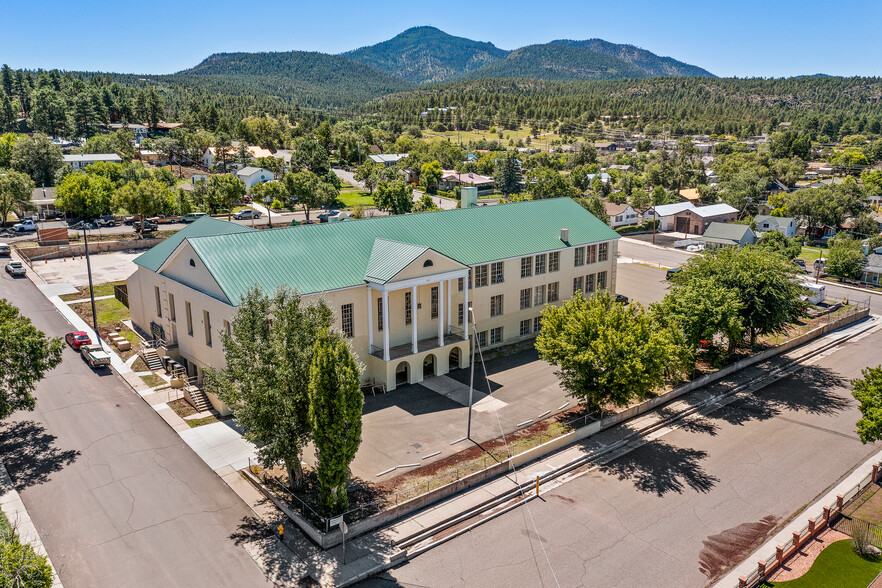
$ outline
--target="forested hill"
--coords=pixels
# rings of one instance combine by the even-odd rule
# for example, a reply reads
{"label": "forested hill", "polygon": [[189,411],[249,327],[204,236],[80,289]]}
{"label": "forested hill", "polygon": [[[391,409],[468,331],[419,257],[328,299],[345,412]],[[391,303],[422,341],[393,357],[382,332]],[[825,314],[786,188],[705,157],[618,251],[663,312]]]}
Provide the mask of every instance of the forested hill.
{"label": "forested hill", "polygon": [[526,78],[542,80],[603,80],[647,77],[649,75],[643,69],[617,58],[584,48],[549,43],[529,46],[513,51],[505,59],[499,60],[462,76],[471,79],[502,78]]}
{"label": "forested hill", "polygon": [[496,47],[491,43],[481,42],[450,35],[434,27],[413,27],[391,39],[380,43],[343,53],[342,56],[374,67],[404,80],[417,84],[440,82],[448,80],[505,57],[508,52]]}
{"label": "forested hill", "polygon": [[713,74],[702,68],[679,61],[670,57],[659,56],[649,51],[627,44],[617,44],[608,42],[601,39],[591,39],[580,41],[563,39],[552,41],[554,44],[587,49],[623,60],[641,69],[652,76],[716,77]]}

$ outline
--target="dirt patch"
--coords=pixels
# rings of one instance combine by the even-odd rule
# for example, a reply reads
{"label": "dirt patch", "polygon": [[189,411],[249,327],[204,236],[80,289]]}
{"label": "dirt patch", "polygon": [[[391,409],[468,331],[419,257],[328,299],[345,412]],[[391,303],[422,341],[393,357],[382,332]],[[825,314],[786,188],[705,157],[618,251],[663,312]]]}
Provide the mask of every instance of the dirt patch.
{"label": "dirt patch", "polygon": [[181,398],[167,403],[169,407],[173,409],[176,414],[182,418],[196,414],[197,412],[185,399]]}
{"label": "dirt patch", "polygon": [[699,570],[709,579],[715,578],[731,566],[740,562],[759,544],[778,523],[780,518],[769,515],[756,522],[744,523],[726,530],[719,534],[707,537],[703,542],[704,546],[699,554]]}
{"label": "dirt patch", "polygon": [[850,517],[876,524],[882,524],[882,491],[882,487],[878,484],[870,484],[863,492],[844,509],[843,514]]}

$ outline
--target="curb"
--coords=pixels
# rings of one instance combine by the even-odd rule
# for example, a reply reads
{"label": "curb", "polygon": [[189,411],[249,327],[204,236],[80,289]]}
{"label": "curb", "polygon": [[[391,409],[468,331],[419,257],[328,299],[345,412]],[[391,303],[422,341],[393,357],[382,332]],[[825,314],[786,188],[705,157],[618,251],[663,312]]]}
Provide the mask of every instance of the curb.
{"label": "curb", "polygon": [[882,292],[858,287],[829,280],[825,279],[821,279],[818,281],[824,284],[851,290],[871,295],[882,296]]}

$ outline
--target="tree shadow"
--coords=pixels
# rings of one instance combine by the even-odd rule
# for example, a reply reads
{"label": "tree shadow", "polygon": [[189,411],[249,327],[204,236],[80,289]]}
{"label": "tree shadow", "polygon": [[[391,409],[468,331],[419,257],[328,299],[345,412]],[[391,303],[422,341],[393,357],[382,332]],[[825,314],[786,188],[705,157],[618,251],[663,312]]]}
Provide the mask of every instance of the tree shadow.
{"label": "tree shadow", "polygon": [[781,415],[784,411],[801,412],[818,415],[832,415],[848,408],[852,402],[851,397],[841,392],[847,384],[847,380],[829,368],[813,365],[803,367],[798,371],[751,394],[745,395],[719,410],[710,414],[709,418],[720,419],[730,424],[741,425],[753,420],[767,420]]}
{"label": "tree shadow", "polygon": [[[707,434],[711,436],[716,436],[720,427],[702,415],[694,414],[676,422],[676,426],[680,430],[688,432]],[[675,416],[678,412],[664,406],[656,411],[661,418],[667,418]]]}
{"label": "tree shadow", "polygon": [[49,481],[51,474],[74,462],[80,455],[79,450],[61,450],[55,446],[56,436],[46,432],[42,424],[34,421],[21,421],[4,424],[0,429],[0,454],[17,488],[22,489]]}
{"label": "tree shadow", "polygon": [[648,493],[653,493],[660,497],[670,492],[682,493],[688,488],[703,493],[709,492],[719,480],[716,476],[706,473],[700,462],[709,455],[704,451],[674,446],[662,441],[656,440],[647,443],[610,462],[600,466],[600,471],[614,476],[623,481],[631,481],[638,490]]}
{"label": "tree shadow", "polygon": [[[306,572],[305,566],[293,552],[279,541],[273,524],[267,522],[255,516],[251,515],[244,518],[235,531],[229,537],[238,547],[247,547],[254,557],[259,557],[259,564],[267,578],[277,585],[296,586],[310,586],[314,584],[301,582]],[[288,520],[280,520],[286,528],[293,527]]]}

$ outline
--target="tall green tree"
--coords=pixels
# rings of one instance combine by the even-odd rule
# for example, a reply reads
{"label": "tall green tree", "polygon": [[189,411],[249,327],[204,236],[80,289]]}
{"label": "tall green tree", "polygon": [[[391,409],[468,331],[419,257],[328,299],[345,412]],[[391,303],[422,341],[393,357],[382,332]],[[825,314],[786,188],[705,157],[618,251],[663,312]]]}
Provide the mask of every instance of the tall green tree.
{"label": "tall green tree", "polygon": [[546,306],[542,316],[542,328],[535,344],[541,358],[558,367],[562,384],[569,394],[596,411],[608,404],[624,406],[636,399],[641,399],[664,384],[667,378],[678,378],[691,362],[692,356],[680,332],[657,322],[638,302],[627,306],[615,302],[613,296],[607,293],[596,295],[587,299],[579,293],[560,306]]}
{"label": "tall green tree", "polygon": [[806,305],[800,297],[806,292],[799,282],[803,277],[801,269],[778,253],[770,249],[757,247],[724,248],[706,252],[702,255],[691,258],[673,278],[675,284],[684,286],[695,280],[711,280],[721,287],[735,293],[741,305],[740,314],[743,324],[750,336],[751,345],[755,344],[757,336],[780,332],[803,314]]}
{"label": "tall green tree", "polygon": [[395,180],[390,182],[382,182],[378,184],[377,191],[374,197],[375,204],[379,210],[386,211],[393,215],[404,214],[412,211],[414,206],[413,197],[413,191],[412,187],[407,185],[401,180]]}
{"label": "tall green tree", "polygon": [[702,341],[712,341],[717,334],[725,336],[728,342],[728,349],[731,354],[743,335],[744,329],[741,315],[742,305],[735,291],[727,289],[715,281],[707,279],[694,279],[682,285],[675,285],[671,292],[666,295],[662,301],[651,308],[664,323],[675,326],[683,332],[686,341],[691,349],[696,349]]}
{"label": "tall green tree", "polygon": [[36,134],[32,136],[22,136],[15,142],[11,160],[12,169],[28,174],[38,186],[55,186],[55,174],[63,165],[61,148],[43,134]]}
{"label": "tall green tree", "polygon": [[609,216],[606,211],[604,203],[597,194],[589,194],[587,197],[575,199],[584,208],[604,223],[609,223]]}
{"label": "tall green tree", "polygon": [[208,188],[211,193],[211,197],[214,202],[222,202],[228,213],[228,220],[231,220],[234,203],[244,197],[246,193],[245,183],[239,178],[230,174],[220,174],[211,176],[208,182]]}
{"label": "tall green tree", "polygon": [[422,181],[428,190],[433,192],[437,189],[438,185],[442,178],[443,171],[440,162],[434,160],[421,165],[421,177]]}
{"label": "tall green tree", "polygon": [[163,213],[170,213],[174,208],[177,202],[177,198],[165,184],[156,180],[147,179],[140,182],[130,182],[121,187],[115,194],[115,207],[139,218],[139,232],[143,238],[144,219],[148,217]]}
{"label": "tall green tree", "polygon": [[757,242],[755,246],[770,249],[779,253],[789,260],[793,260],[800,255],[802,248],[802,243],[798,237],[788,238],[781,231],[771,230],[763,234]]}
{"label": "tall green tree", "polygon": [[514,152],[509,152],[497,160],[494,176],[495,185],[497,190],[503,193],[506,198],[513,194],[521,192],[521,163]]}
{"label": "tall green tree", "polygon": [[860,241],[851,238],[844,234],[840,234],[835,237],[829,249],[824,269],[830,274],[842,278],[856,280],[861,278],[863,272],[864,258]]}
{"label": "tall green tree", "polygon": [[311,171],[306,170],[295,172],[288,172],[283,179],[283,183],[288,194],[292,206],[299,206],[305,213],[307,223],[310,219],[310,211],[333,203],[339,194],[334,186],[324,181]]}
{"label": "tall green tree", "polygon": [[0,335],[12,344],[0,346],[0,420],[5,419],[17,410],[33,410],[36,402],[33,393],[37,383],[41,381],[47,372],[61,363],[63,344],[61,338],[52,338],[33,326],[30,319],[21,314],[19,309],[4,299],[0,299]]}
{"label": "tall green tree", "polygon": [[86,220],[95,218],[110,213],[113,207],[113,200],[115,188],[111,181],[103,177],[81,172],[67,174],[57,188],[57,197],[55,203],[56,208],[75,218]]}
{"label": "tall green tree", "polygon": [[220,331],[226,368],[206,370],[206,390],[217,395],[229,407],[245,432],[245,437],[257,445],[257,458],[265,468],[283,464],[293,485],[298,487],[302,480],[301,465],[302,451],[313,435],[309,414],[309,385],[316,341],[328,335],[332,322],[332,310],[322,301],[312,304],[303,303],[299,294],[289,289],[281,288],[271,297],[254,287],[240,303],[229,332]]}
{"label": "tall green tree", "polygon": [[321,338],[316,344],[310,369],[309,394],[309,418],[312,429],[317,461],[316,473],[321,491],[322,504],[329,515],[340,514],[348,509],[347,483],[350,477],[350,465],[356,454],[361,442],[363,396],[359,384],[362,370],[349,346],[340,335],[335,333]]}
{"label": "tall green tree", "polygon": [[316,141],[311,139],[300,139],[296,143],[291,162],[292,166],[298,168],[305,169],[320,177],[325,175],[330,169],[330,160],[327,149]]}
{"label": "tall green tree", "polygon": [[358,167],[354,175],[354,179],[360,182],[368,189],[370,194],[372,195],[380,178],[378,167],[380,167],[369,158],[365,163]]}
{"label": "tall green tree", "polygon": [[9,213],[13,211],[24,212],[33,209],[32,195],[35,185],[29,176],[23,173],[10,170],[4,171],[0,169],[0,226],[5,226]]}
{"label": "tall green tree", "polygon": [[882,440],[882,365],[873,368],[869,367],[864,368],[861,373],[862,377],[851,381],[853,389],[852,394],[860,404],[859,409],[862,416],[857,422],[857,432],[863,444]]}

